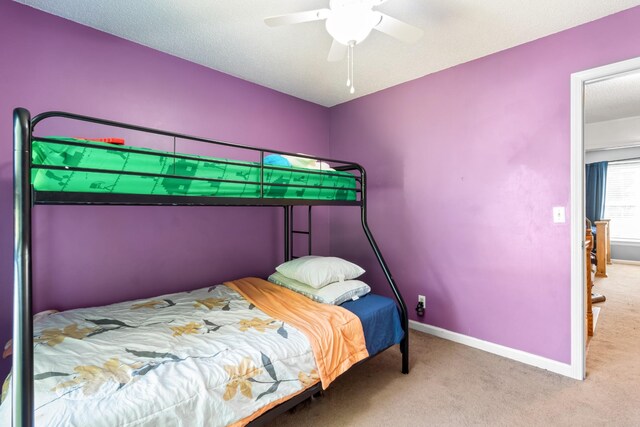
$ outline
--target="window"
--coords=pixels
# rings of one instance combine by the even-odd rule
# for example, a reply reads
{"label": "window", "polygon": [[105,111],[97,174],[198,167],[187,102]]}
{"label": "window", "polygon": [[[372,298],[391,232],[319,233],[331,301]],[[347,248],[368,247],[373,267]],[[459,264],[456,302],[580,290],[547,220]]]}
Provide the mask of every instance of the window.
{"label": "window", "polygon": [[607,182],[605,204],[605,218],[610,219],[610,234],[612,240],[625,241],[636,241],[640,242],[640,160],[632,161],[609,162],[607,173]]}

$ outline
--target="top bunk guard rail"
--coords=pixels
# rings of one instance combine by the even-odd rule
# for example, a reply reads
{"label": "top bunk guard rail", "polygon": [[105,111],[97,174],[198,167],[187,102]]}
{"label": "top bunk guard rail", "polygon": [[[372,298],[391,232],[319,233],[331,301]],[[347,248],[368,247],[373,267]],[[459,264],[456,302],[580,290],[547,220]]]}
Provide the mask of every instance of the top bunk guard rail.
{"label": "top bunk guard rail", "polygon": [[52,111],[36,115],[31,121],[31,130],[33,132],[38,124],[44,120],[50,118],[62,118],[114,127],[177,138],[208,143],[258,152],[265,152],[298,157],[328,162],[339,163],[350,166],[354,171],[362,167],[356,163],[334,159],[290,152],[238,144],[224,141],[216,140],[190,135],[173,132],[120,122],[65,112],[57,111]]}
{"label": "top bunk guard rail", "polygon": [[[282,206],[285,212],[285,260],[291,259],[290,244],[292,206],[299,205],[309,206],[323,205],[360,206],[362,228],[397,302],[405,335],[400,344],[402,356],[402,374],[409,371],[408,313],[406,305],[368,225],[367,210],[366,171],[361,165],[351,162],[231,143],[65,112],[53,111],[40,114],[31,119],[29,111],[23,108],[16,108],[13,113],[14,137],[14,270],[12,385],[13,425],[17,427],[33,426],[34,418],[32,278],[32,209],[35,204],[117,205],[244,206]],[[32,169],[60,169],[54,166],[33,164],[32,153],[32,144],[35,139],[51,143],[61,143],[49,138],[32,136],[36,125],[48,118],[60,118],[120,128],[174,138],[174,154],[167,153],[167,157],[233,165],[238,164],[259,168],[260,181],[241,183],[260,186],[259,197],[226,197],[103,193],[48,191],[35,191],[31,179]],[[276,183],[263,182],[265,170],[290,169],[264,164],[265,153],[287,155],[331,163],[335,171],[359,173],[353,177],[359,188],[352,189],[340,188],[361,195],[357,200],[288,199],[265,197],[265,186],[280,186]],[[224,159],[209,159],[175,153],[175,138],[207,143],[259,153],[261,162],[245,164]],[[104,173],[116,173],[108,170],[90,168],[69,168],[63,169]],[[181,175],[151,174],[164,177],[185,179],[190,177]],[[99,147],[96,145],[73,141],[69,145]],[[305,173],[324,174],[330,171],[305,170]],[[121,150],[120,146],[107,146],[109,150]],[[146,155],[154,153],[142,150]]]}
{"label": "top bunk guard rail", "polygon": [[[169,153],[150,151],[131,146],[125,148],[114,145],[98,145],[67,140],[62,140],[45,137],[35,137],[39,141],[53,144],[77,146],[109,151],[114,151],[133,152],[151,156],[166,157],[170,157],[174,159],[193,160],[200,162],[206,163],[230,165],[250,167],[255,168],[260,168],[259,164],[251,164],[225,159],[215,159],[190,155],[174,153]],[[343,176],[343,175],[327,170],[318,170],[308,169],[305,173],[322,175]],[[264,164],[263,169],[275,170],[290,171],[291,167],[287,167]],[[360,181],[360,177],[354,176],[357,181]]]}

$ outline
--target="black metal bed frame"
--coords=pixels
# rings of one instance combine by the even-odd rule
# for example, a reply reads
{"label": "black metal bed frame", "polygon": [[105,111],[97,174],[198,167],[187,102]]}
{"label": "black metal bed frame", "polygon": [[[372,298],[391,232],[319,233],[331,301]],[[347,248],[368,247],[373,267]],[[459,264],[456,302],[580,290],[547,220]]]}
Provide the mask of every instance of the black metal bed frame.
{"label": "black metal bed frame", "polygon": [[[114,205],[201,206],[267,206],[284,208],[284,257],[286,261],[296,258],[293,254],[293,234],[303,234],[308,236],[308,252],[311,253],[311,207],[324,205],[359,206],[362,227],[389,284],[399,307],[404,337],[400,344],[402,355],[402,373],[407,374],[409,369],[408,314],[406,305],[367,223],[366,171],[357,163],[236,144],[70,113],[54,111],[42,113],[32,118],[28,110],[23,108],[16,108],[13,113],[14,139],[14,274],[12,383],[13,424],[17,427],[33,426],[34,420],[33,325],[32,300],[32,208],[39,204],[92,205]],[[59,169],[59,167],[33,164],[32,159],[33,132],[37,124],[48,118],[60,118],[103,125],[169,137],[212,144],[260,153],[260,181],[242,183],[259,185],[260,191],[259,197],[253,198],[91,193],[36,191],[31,182],[32,169]],[[358,172],[359,176],[353,175],[360,187],[353,190],[360,196],[353,200],[320,200],[265,197],[265,186],[271,187],[285,184],[265,182],[264,177],[265,170],[281,168],[264,164],[265,153],[271,153],[296,156],[330,163],[338,171]],[[320,386],[316,385],[265,413],[250,424],[264,424],[304,400],[321,391]],[[293,206],[308,206],[308,230],[293,230]],[[99,169],[64,167],[64,170],[109,173],[122,173],[122,171],[111,171]],[[141,174],[159,177],[188,178],[183,176],[163,174]],[[173,159],[185,157],[175,152],[174,143]],[[227,180],[200,178],[209,181],[218,182]],[[301,184],[286,184],[295,187],[309,187]],[[73,145],[96,147],[77,142]],[[212,160],[221,163],[235,163],[231,161]],[[308,173],[328,173],[312,171]]]}

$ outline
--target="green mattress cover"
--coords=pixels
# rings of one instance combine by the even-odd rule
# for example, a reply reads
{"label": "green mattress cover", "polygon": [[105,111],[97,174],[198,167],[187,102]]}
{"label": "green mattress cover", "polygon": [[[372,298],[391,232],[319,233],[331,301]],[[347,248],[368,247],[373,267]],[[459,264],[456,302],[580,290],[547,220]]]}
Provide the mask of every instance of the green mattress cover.
{"label": "green mattress cover", "polygon": [[[230,160],[201,156],[180,154],[189,158],[174,159],[169,152],[137,147],[117,146],[106,143],[60,137],[46,137],[57,142],[33,139],[33,159],[32,182],[36,191],[51,191],[128,194],[256,198],[260,197],[260,184],[246,184],[245,182],[260,182],[260,163],[236,161],[231,164],[222,163]],[[264,168],[264,198],[310,199],[317,200],[356,200],[356,184],[354,176],[346,172],[328,171],[318,174],[313,170],[292,167],[279,169]],[[36,165],[46,165],[159,174],[181,175],[185,178],[176,178],[113,173],[40,169]],[[243,182],[203,181],[192,178],[207,178]],[[64,142],[79,142],[90,146],[76,146]],[[309,185],[315,188],[298,187],[294,185]],[[267,185],[272,183],[287,184],[282,186]]]}

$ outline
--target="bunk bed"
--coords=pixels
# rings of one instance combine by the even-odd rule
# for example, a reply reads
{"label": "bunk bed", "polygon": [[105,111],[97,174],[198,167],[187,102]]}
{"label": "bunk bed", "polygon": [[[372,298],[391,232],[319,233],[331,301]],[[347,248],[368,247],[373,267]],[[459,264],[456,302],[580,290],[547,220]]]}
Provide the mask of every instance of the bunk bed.
{"label": "bunk bed", "polygon": [[[34,206],[58,204],[68,205],[245,206],[283,207],[284,225],[284,261],[294,260],[294,235],[301,234],[308,238],[307,252],[312,254],[311,223],[313,206],[351,206],[359,208],[362,228],[394,296],[393,310],[401,329],[400,349],[402,356],[401,373],[408,374],[408,315],[406,305],[367,223],[366,171],[356,163],[236,144],[70,113],[52,111],[32,117],[25,108],[16,108],[13,113],[14,129],[14,302],[11,406],[14,426],[30,426],[34,424],[34,324],[32,308],[32,210]],[[259,156],[259,161],[250,162],[183,154],[175,151],[164,151],[113,145],[83,139],[34,136],[37,124],[51,118],[108,126],[118,129],[236,149]],[[251,425],[261,425],[323,390],[321,382],[309,381],[308,387],[280,402],[251,421]],[[343,304],[346,309],[361,319],[369,352],[362,362],[389,347],[370,347],[369,336],[383,326],[364,320],[384,298],[370,294],[371,306],[354,301]],[[269,164],[264,160],[268,154],[300,157],[331,166],[331,170],[299,169]],[[295,229],[293,225],[294,207],[308,208],[306,231]],[[173,304],[185,295],[159,297]],[[275,372],[265,364],[266,371],[274,378]],[[391,316],[378,312],[372,317]],[[251,310],[253,304],[245,305],[244,309]],[[211,292],[213,288],[193,292]],[[232,388],[244,386],[236,383]]]}

